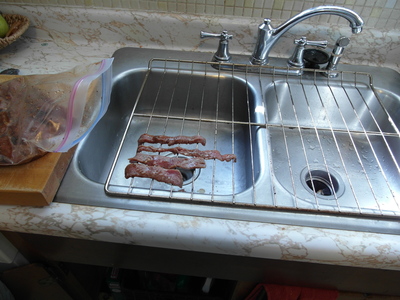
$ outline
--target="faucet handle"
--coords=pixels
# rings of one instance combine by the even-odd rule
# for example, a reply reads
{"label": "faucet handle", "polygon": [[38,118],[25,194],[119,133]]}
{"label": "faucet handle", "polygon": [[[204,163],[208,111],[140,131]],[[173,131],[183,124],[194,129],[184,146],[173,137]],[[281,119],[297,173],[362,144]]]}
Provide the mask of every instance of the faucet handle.
{"label": "faucet handle", "polygon": [[221,40],[225,40],[232,39],[233,37],[233,35],[227,34],[229,33],[225,30],[220,33],[210,33],[202,31],[200,33],[200,37],[203,38],[220,38]]}
{"label": "faucet handle", "polygon": [[299,39],[295,39],[294,42],[296,45],[303,46],[312,46],[316,47],[325,48],[327,47],[328,43],[326,40],[322,41],[310,41],[305,37],[303,37]]}
{"label": "faucet handle", "polygon": [[216,33],[210,33],[202,31],[200,33],[200,37],[203,38],[218,38],[220,39],[218,48],[213,57],[212,61],[217,62],[230,62],[231,60],[231,56],[229,52],[229,39],[233,39],[233,35],[227,34],[229,33],[225,30],[218,34]]}
{"label": "faucet handle", "polygon": [[299,39],[295,39],[294,42],[296,45],[294,52],[290,58],[289,57],[288,63],[289,67],[304,68],[303,53],[305,49],[306,46],[312,46],[316,47],[325,48],[327,47],[328,43],[327,41],[308,41],[306,37],[303,37]]}

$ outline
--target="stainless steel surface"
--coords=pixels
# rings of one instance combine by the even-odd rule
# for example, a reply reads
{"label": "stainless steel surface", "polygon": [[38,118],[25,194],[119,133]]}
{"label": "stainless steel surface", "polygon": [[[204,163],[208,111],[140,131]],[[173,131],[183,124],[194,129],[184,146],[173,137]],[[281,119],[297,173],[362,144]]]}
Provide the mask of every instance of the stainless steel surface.
{"label": "stainless steel surface", "polygon": [[215,52],[212,60],[216,62],[230,62],[232,57],[231,56],[229,52],[229,39],[233,39],[233,35],[227,34],[229,33],[225,30],[218,34],[213,33],[209,33],[202,31],[200,33],[200,37],[203,38],[218,38],[220,39],[217,51]]}
{"label": "stainless steel surface", "polygon": [[269,54],[272,48],[282,35],[292,27],[297,24],[309,18],[317,15],[326,14],[337,15],[348,20],[352,29],[352,33],[356,34],[361,32],[364,23],[360,16],[351,10],[343,7],[335,6],[320,6],[308,9],[307,9],[291,18],[275,28],[271,26],[271,19],[264,19],[264,21],[258,28],[258,33],[256,45],[250,60],[252,64],[259,65],[267,64],[269,59]]}
{"label": "stainless steel surface", "polygon": [[[109,110],[90,135],[81,143],[57,194],[55,201],[158,212],[276,223],[399,234],[399,133],[400,88],[398,84],[400,74],[389,69],[355,66],[346,66],[351,70],[341,72],[338,78],[330,79],[320,75],[323,71],[307,72],[302,76],[293,78],[271,73],[271,68],[250,66],[226,71],[212,68],[212,63],[204,63],[209,57],[209,53],[200,53],[124,48],[115,53],[113,94]],[[207,162],[207,169],[180,190],[153,182],[148,185],[131,185],[132,181],[123,178],[122,168],[128,163],[127,159],[135,154],[137,137],[144,132],[155,134],[204,134],[207,139],[206,149],[217,149],[224,153],[235,153],[238,157],[238,163]],[[127,133],[109,183],[112,196],[106,194],[103,189],[126,128]],[[155,60],[148,73],[148,63],[153,57],[195,59],[196,63],[171,60]],[[372,79],[367,73],[375,74]]]}
{"label": "stainless steel surface", "polygon": [[289,58],[288,63],[289,67],[299,68],[303,68],[305,67],[305,63],[303,59],[303,54],[306,46],[312,46],[322,48],[326,48],[327,44],[327,41],[308,41],[306,37],[302,37],[301,39],[296,39],[294,42],[296,45],[295,49],[291,57]]}

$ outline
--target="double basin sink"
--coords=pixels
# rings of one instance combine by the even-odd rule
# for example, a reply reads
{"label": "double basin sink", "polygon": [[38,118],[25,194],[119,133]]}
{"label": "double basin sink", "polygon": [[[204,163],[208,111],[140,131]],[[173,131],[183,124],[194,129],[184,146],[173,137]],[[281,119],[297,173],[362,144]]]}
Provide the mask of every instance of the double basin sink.
{"label": "double basin sink", "polygon": [[[329,79],[320,71],[306,71],[300,76],[287,76],[280,70],[268,67],[250,67],[243,65],[214,65],[207,53],[180,52],[176,51],[123,48],[114,53],[113,76],[113,88],[109,110],[92,132],[79,146],[54,201],[79,204],[218,218],[390,233],[399,233],[400,201],[400,137],[399,133],[400,89],[398,85],[400,74],[390,69],[361,66],[342,66],[337,78]],[[236,161],[207,160],[205,169],[181,170],[184,181],[182,188],[145,178],[125,178],[124,170],[129,158],[135,155],[139,136],[144,133],[155,135],[200,135],[206,138],[206,145],[174,145],[190,149],[217,150],[223,154],[236,154]],[[160,155],[173,155],[163,151]]]}

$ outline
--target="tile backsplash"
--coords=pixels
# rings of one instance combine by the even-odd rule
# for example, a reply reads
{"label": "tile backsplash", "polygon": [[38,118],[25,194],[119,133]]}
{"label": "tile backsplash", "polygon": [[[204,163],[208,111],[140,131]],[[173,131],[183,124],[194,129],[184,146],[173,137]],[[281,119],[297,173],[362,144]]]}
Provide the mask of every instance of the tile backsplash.
{"label": "tile backsplash", "polygon": [[[9,0],[7,1],[0,1],[0,3],[15,4],[48,5],[100,8],[129,9],[151,11],[174,13],[196,14],[207,15],[219,15],[245,17],[254,17],[278,19],[287,19],[299,12],[308,8],[321,5],[334,5],[343,6],[353,10],[359,14],[364,20],[367,27],[374,28],[387,31],[400,28],[400,0],[308,0],[22,0]],[[333,24],[346,21],[336,16],[326,15],[322,15],[318,17],[310,19],[310,22],[328,22]]]}

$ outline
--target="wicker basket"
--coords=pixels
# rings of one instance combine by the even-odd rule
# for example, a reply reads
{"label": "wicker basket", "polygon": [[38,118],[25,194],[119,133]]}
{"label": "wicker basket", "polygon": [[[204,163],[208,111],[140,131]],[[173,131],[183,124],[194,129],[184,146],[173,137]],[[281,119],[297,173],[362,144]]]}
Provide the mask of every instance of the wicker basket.
{"label": "wicker basket", "polygon": [[25,17],[20,15],[10,14],[5,14],[3,16],[7,22],[11,30],[12,29],[13,29],[11,35],[8,36],[4,38],[0,38],[0,49],[4,48],[15,41],[16,40],[26,31],[29,26],[29,20]]}

